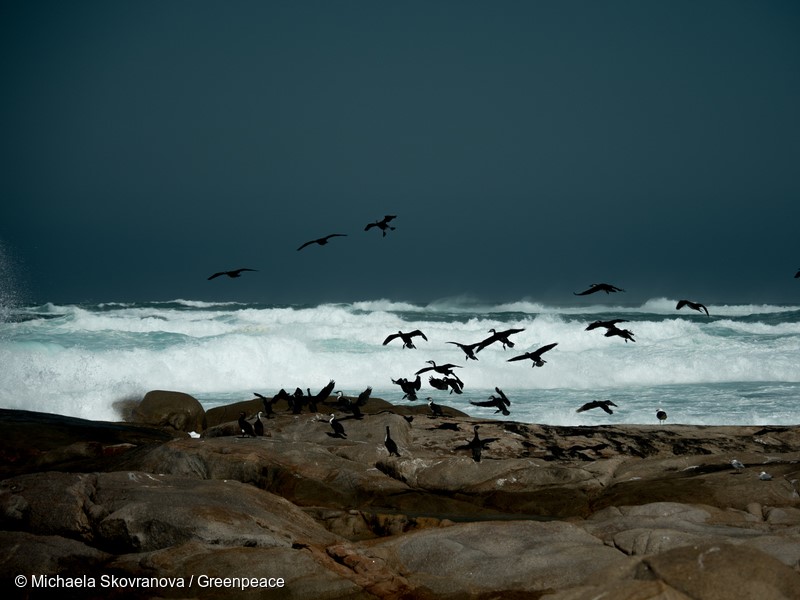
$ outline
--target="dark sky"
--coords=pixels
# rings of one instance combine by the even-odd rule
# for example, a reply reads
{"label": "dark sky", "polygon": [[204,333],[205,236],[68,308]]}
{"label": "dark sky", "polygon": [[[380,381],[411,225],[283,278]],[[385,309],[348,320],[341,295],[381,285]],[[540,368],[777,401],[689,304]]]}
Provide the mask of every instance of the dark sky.
{"label": "dark sky", "polygon": [[[708,303],[792,302],[800,300],[800,282],[792,278],[800,262],[800,4],[793,1],[461,1],[96,1],[19,1],[0,3],[0,152],[0,241],[29,302],[68,302],[191,299],[301,303],[386,298],[422,302],[463,295],[494,301],[528,298],[560,303],[576,302],[572,292],[603,280],[628,290],[615,301],[636,303],[652,297],[691,298]],[[399,215],[386,238],[364,226],[386,214]],[[205,280],[212,272],[242,267],[259,269],[240,278]],[[304,241],[335,232],[349,236],[296,252]]]}

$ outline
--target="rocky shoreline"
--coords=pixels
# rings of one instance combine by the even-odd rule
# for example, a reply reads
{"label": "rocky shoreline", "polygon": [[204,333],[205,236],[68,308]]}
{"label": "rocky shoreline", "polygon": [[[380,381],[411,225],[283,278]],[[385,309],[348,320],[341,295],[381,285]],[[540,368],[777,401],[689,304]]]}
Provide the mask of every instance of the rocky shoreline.
{"label": "rocky shoreline", "polygon": [[[174,392],[151,392],[140,402],[121,407],[126,422],[96,422],[28,411],[0,410],[0,491],[3,586],[19,598],[53,597],[55,590],[77,598],[218,598],[228,597],[313,598],[545,598],[556,600],[690,598],[800,598],[800,426],[705,427],[684,425],[561,427],[475,419],[447,408],[444,417],[431,418],[427,407],[370,399],[360,420],[341,415],[348,437],[334,437],[325,415],[338,412],[332,399],[316,413],[293,414],[278,403],[262,437],[242,437],[236,418],[243,411],[251,416],[264,409],[258,399],[205,411],[193,397]],[[482,438],[494,438],[478,463],[463,449],[477,423]],[[387,425],[401,456],[390,456],[382,443]],[[744,463],[743,470],[731,467],[733,458]]]}

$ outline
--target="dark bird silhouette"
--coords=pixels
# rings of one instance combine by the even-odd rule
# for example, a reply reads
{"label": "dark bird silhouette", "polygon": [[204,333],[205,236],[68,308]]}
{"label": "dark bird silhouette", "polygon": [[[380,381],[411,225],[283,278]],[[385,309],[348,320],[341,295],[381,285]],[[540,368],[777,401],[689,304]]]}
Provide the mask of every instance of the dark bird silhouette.
{"label": "dark bird silhouette", "polygon": [[605,283],[600,283],[598,284],[591,284],[590,287],[582,292],[578,293],[573,292],[574,295],[587,295],[592,294],[596,292],[603,291],[607,294],[613,292],[624,292],[625,290],[609,284]]}
{"label": "dark bird silhouette", "polygon": [[524,328],[510,329],[499,332],[492,328],[488,331],[493,334],[493,335],[478,343],[475,351],[477,352],[496,342],[500,342],[504,349],[514,347],[514,343],[509,340],[510,335],[524,331]]}
{"label": "dark bird silhouette", "polygon": [[399,338],[403,341],[403,347],[406,348],[412,349],[416,348],[412,341],[414,337],[421,337],[427,341],[428,339],[423,332],[417,329],[413,331],[405,333],[401,331],[395,334],[391,334],[383,341],[383,345],[386,345],[394,339]]}
{"label": "dark bird silhouette", "polygon": [[449,363],[442,365],[437,365],[434,360],[429,360],[425,362],[433,366],[423,368],[417,371],[415,374],[418,375],[424,372],[430,371],[432,370],[438,373],[446,375],[450,375],[456,378],[460,382],[458,378],[452,370],[454,368],[463,368],[459,366]]}
{"label": "dark bird silhouette", "polygon": [[247,271],[256,271],[258,270],[247,268],[242,268],[234,270],[218,272],[208,277],[208,281],[223,275],[226,275],[231,278],[236,278],[240,277],[242,272]]}
{"label": "dark bird silhouette", "polygon": [[450,389],[450,393],[462,394],[463,389],[463,383],[455,376],[451,377],[447,376],[443,378],[437,378],[430,375],[429,380],[430,385],[436,389],[443,390]]}
{"label": "dark bird silhouette", "polygon": [[589,324],[585,329],[585,331],[589,331],[601,327],[607,328],[615,327],[619,323],[628,321],[624,319],[614,319],[606,321],[597,320]]}
{"label": "dark bird silhouette", "polygon": [[273,417],[274,413],[273,409],[273,405],[277,400],[282,399],[286,399],[289,397],[285,390],[281,388],[280,392],[271,398],[269,398],[256,392],[253,393],[257,398],[262,400],[264,411],[265,418],[269,418]]}
{"label": "dark bird silhouette", "polygon": [[608,407],[612,406],[616,407],[616,404],[609,400],[599,400],[586,403],[576,410],[577,413],[583,412],[597,408],[600,408],[609,414],[613,414],[613,411]]}
{"label": "dark bird silhouette", "polygon": [[330,238],[334,237],[347,236],[347,234],[340,234],[330,234],[324,237],[313,240],[308,241],[303,244],[297,248],[298,251],[312,244],[325,245],[328,243]]}
{"label": "dark bird silhouette", "polygon": [[330,416],[329,422],[334,432],[332,437],[347,438],[343,425],[338,421],[333,413]]}
{"label": "dark bird silhouette", "polygon": [[386,436],[385,434],[384,444],[389,453],[389,457],[390,456],[394,455],[399,457],[400,456],[396,442],[391,438],[390,432],[390,428],[387,424],[386,429]]}
{"label": "dark bird silhouette", "polygon": [[800,278],[800,270],[798,270],[794,277],[795,278]]}
{"label": "dark bird silhouette", "polygon": [[264,436],[264,425],[261,419],[261,412],[258,412],[254,424],[254,431],[257,436]]}
{"label": "dark bird silhouette", "polygon": [[246,416],[245,412],[241,412],[238,419],[238,424],[242,433],[242,437],[248,436],[253,437],[257,437],[255,432],[253,426],[250,422],[246,420]]}
{"label": "dark bird silhouette", "polygon": [[709,315],[708,310],[704,305],[700,303],[696,303],[688,300],[681,300],[676,304],[676,309],[679,310],[685,306],[690,308],[699,312],[705,312],[708,317]]}
{"label": "dark bird silhouette", "polygon": [[421,386],[421,379],[419,375],[417,375],[415,381],[410,381],[406,378],[401,378],[397,380],[391,379],[392,383],[399,385],[404,393],[403,399],[415,400],[417,399],[416,392],[420,390]]}
{"label": "dark bird silhouette", "polygon": [[495,407],[496,409],[495,413],[500,412],[505,416],[511,414],[507,407],[510,407],[510,401],[499,387],[495,387],[495,390],[498,394],[498,396],[491,395],[487,401],[482,401],[478,402],[474,401],[470,401],[470,403],[476,406],[487,407]]}
{"label": "dark bird silhouette", "polygon": [[435,403],[432,398],[428,397],[428,405],[432,412],[434,417],[439,417],[444,416],[444,414],[441,406]]}
{"label": "dark bird silhouette", "polygon": [[635,339],[633,339],[633,332],[629,330],[617,328],[616,326],[612,326],[607,328],[605,335],[605,337],[610,337],[617,336],[623,338],[627,344],[628,341],[635,342]]}
{"label": "dark bird silhouette", "polygon": [[319,391],[316,395],[312,395],[307,388],[308,396],[308,401],[310,412],[317,412],[317,403],[324,403],[330,396],[335,385],[335,381],[330,380],[328,384]]}
{"label": "dark bird silhouette", "polygon": [[667,419],[667,414],[664,410],[660,409],[658,409],[656,413],[656,416],[661,424],[662,423]]}
{"label": "dark bird silhouette", "polygon": [[363,391],[362,391],[356,399],[355,398],[344,396],[341,391],[334,392],[338,395],[337,403],[339,408],[344,411],[348,411],[352,413],[354,418],[359,420],[363,418],[363,414],[360,409],[365,405],[369,398],[372,391],[372,387],[368,387]]}
{"label": "dark bird silhouette", "polygon": [[464,344],[450,341],[445,343],[457,345],[465,353],[466,359],[479,360],[475,354],[475,349],[479,346],[480,342],[471,344]]}
{"label": "dark bird silhouette", "polygon": [[303,392],[298,386],[295,391],[291,397],[290,407],[293,414],[300,414],[305,401]]}
{"label": "dark bird silhouette", "polygon": [[548,351],[557,345],[557,343],[553,343],[542,347],[532,352],[528,352],[522,355],[510,359],[506,362],[520,361],[526,359],[532,359],[532,367],[541,367],[547,362],[541,358],[542,354]]}
{"label": "dark bird silhouette", "polygon": [[381,229],[383,237],[386,237],[387,230],[395,230],[395,227],[389,225],[389,222],[396,218],[396,215],[385,215],[384,218],[378,221],[370,223],[365,227],[364,231],[367,231],[373,227],[377,227]]}
{"label": "dark bird silhouette", "polygon": [[466,444],[456,447],[455,450],[464,450],[466,449],[471,450],[473,459],[476,462],[481,462],[482,450],[490,443],[497,440],[499,438],[492,438],[480,439],[478,432],[479,425],[473,425],[474,434],[473,439]]}

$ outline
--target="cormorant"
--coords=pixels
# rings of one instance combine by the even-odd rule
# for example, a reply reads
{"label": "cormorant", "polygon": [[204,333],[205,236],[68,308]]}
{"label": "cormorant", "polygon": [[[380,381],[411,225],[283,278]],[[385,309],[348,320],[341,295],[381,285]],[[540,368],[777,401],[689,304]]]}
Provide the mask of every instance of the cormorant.
{"label": "cormorant", "polygon": [[390,428],[387,424],[386,429],[386,433],[385,437],[384,444],[389,453],[389,457],[390,456],[394,455],[399,457],[400,456],[396,442],[391,438],[390,433]]}
{"label": "cormorant", "polygon": [[364,231],[368,231],[371,227],[377,227],[381,229],[383,237],[385,237],[387,229],[391,230],[395,230],[395,227],[390,226],[389,222],[396,218],[396,215],[386,215],[382,220],[370,223],[365,227]]}
{"label": "cormorant", "polygon": [[604,410],[607,414],[613,414],[613,412],[608,406],[612,406],[616,407],[616,404],[609,400],[599,400],[586,403],[575,411],[579,413],[596,408],[600,408]]}
{"label": "cormorant", "polygon": [[439,417],[444,416],[444,414],[441,406],[435,403],[432,398],[428,397],[428,405],[432,412],[434,416]]}
{"label": "cormorant", "polygon": [[610,328],[616,326],[617,323],[626,322],[628,321],[624,319],[611,319],[613,320],[605,321],[597,320],[589,324],[585,329],[585,331],[589,331],[595,329],[599,327]]}
{"label": "cormorant", "polygon": [[456,376],[450,377],[446,376],[443,378],[437,378],[430,375],[429,380],[430,385],[436,389],[443,390],[450,389],[450,393],[462,394],[463,384]]}
{"label": "cormorant", "polygon": [[483,450],[487,444],[497,440],[499,438],[488,438],[481,440],[478,433],[479,424],[473,425],[474,434],[473,439],[466,444],[454,448],[457,450],[469,449],[472,453],[473,460],[476,462],[480,462]]}
{"label": "cormorant", "polygon": [[343,425],[336,419],[336,418],[333,412],[330,416],[329,422],[334,432],[333,437],[347,438]]}
{"label": "cormorant", "polygon": [[261,412],[258,412],[254,424],[254,431],[257,436],[264,436],[264,426],[261,420]]}
{"label": "cormorant", "polygon": [[528,352],[522,355],[510,359],[506,362],[520,361],[518,360],[531,359],[532,361],[532,367],[541,367],[548,361],[544,361],[541,357],[542,354],[548,351],[559,344],[553,343],[542,347],[532,352]]}
{"label": "cormorant", "polygon": [[605,283],[600,283],[598,284],[591,284],[589,288],[583,292],[577,293],[573,292],[574,295],[587,295],[592,294],[599,291],[603,291],[607,293],[616,292],[624,292],[625,290],[609,284]]}
{"label": "cormorant", "polygon": [[509,340],[508,336],[524,331],[524,328],[514,328],[498,332],[493,328],[488,331],[493,334],[493,335],[478,343],[476,350],[477,352],[496,342],[500,342],[505,350],[507,346],[509,348],[514,348],[514,343]]}
{"label": "cormorant", "polygon": [[449,363],[442,365],[436,365],[435,361],[429,360],[425,362],[433,366],[423,368],[417,371],[415,374],[418,375],[424,372],[430,371],[432,370],[438,373],[446,375],[450,375],[458,379],[458,378],[451,369],[456,368],[463,368],[459,366]]}
{"label": "cormorant", "polygon": [[700,303],[696,303],[688,300],[680,300],[677,304],[675,309],[680,310],[682,307],[687,306],[690,308],[699,312],[705,312],[708,317],[709,315],[708,310],[704,305]]}
{"label": "cormorant", "polygon": [[629,330],[617,328],[616,326],[612,326],[607,328],[605,335],[605,337],[619,336],[624,339],[627,344],[628,341],[635,342],[633,338],[633,332]]}
{"label": "cormorant", "polygon": [[253,269],[247,268],[242,268],[234,270],[218,272],[208,277],[208,281],[223,275],[226,275],[231,278],[236,278],[240,277],[242,272],[247,271],[258,271]]}
{"label": "cormorant", "polygon": [[471,344],[464,344],[450,341],[445,343],[457,345],[465,353],[466,359],[479,360],[475,354],[475,348],[480,345],[480,342]]}
{"label": "cormorant", "polygon": [[246,420],[246,416],[245,412],[241,412],[238,419],[238,424],[242,433],[242,437],[248,436],[253,437],[257,437],[255,432],[253,426],[250,422]]}
{"label": "cormorant", "polygon": [[664,410],[660,409],[658,409],[656,413],[656,415],[660,423],[663,423],[667,418],[667,414]]}
{"label": "cormorant", "polygon": [[342,236],[347,236],[347,234],[340,234],[336,233],[334,234],[330,234],[324,237],[313,240],[308,241],[303,244],[297,248],[298,251],[310,245],[315,243],[321,245],[326,245],[329,239],[333,237]]}
{"label": "cormorant", "polygon": [[308,395],[308,401],[310,412],[317,412],[317,402],[323,403],[327,400],[335,386],[334,380],[330,380],[328,384],[319,392],[315,395],[311,394],[309,389],[307,389]]}
{"label": "cormorant", "polygon": [[421,379],[418,374],[413,382],[405,378],[401,378],[397,380],[391,379],[392,383],[399,385],[404,393],[403,399],[415,400],[417,399],[416,392],[420,390],[421,386]]}
{"label": "cormorant", "polygon": [[412,349],[416,348],[411,338],[419,336],[427,341],[427,338],[423,332],[418,329],[407,333],[400,331],[395,334],[391,334],[383,341],[383,345],[387,345],[391,341],[399,337],[403,342],[403,347],[406,348]]}
{"label": "cormorant", "polygon": [[267,398],[267,397],[256,392],[253,393],[257,398],[262,400],[264,411],[263,411],[266,418],[271,418],[273,415],[273,405],[277,400],[282,398],[285,399],[289,398],[289,397],[285,390],[281,389],[276,395],[271,398]]}
{"label": "cormorant", "polygon": [[510,407],[510,401],[499,387],[494,387],[499,396],[490,395],[489,400],[477,402],[475,401],[470,401],[470,403],[476,406],[487,407],[495,407],[496,409],[495,413],[500,412],[507,417],[510,413],[507,407]]}

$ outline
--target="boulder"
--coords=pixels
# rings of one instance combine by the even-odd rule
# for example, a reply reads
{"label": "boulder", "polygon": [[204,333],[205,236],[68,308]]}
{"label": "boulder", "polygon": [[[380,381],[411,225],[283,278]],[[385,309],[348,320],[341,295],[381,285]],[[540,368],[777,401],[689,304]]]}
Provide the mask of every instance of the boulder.
{"label": "boulder", "polygon": [[146,393],[141,402],[132,411],[131,419],[135,422],[160,427],[168,427],[180,432],[199,432],[205,429],[205,411],[199,401],[187,394],[180,392],[156,390]]}

